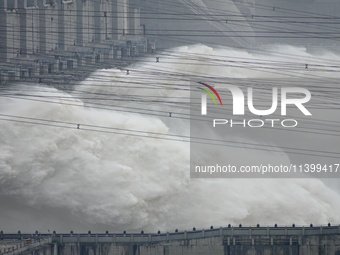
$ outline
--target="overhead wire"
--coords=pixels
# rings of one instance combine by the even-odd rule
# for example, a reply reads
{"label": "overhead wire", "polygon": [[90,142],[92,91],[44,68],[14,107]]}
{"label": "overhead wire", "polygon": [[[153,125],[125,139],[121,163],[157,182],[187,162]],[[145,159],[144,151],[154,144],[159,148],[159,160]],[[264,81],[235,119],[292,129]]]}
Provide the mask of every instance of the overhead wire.
{"label": "overhead wire", "polygon": [[[24,123],[27,124],[41,125],[54,127],[74,129],[78,129],[87,131],[91,131],[116,134],[123,135],[136,136],[140,137],[174,141],[188,142],[202,144],[212,145],[233,147],[240,148],[244,148],[244,145],[258,147],[256,148],[247,147],[248,149],[252,149],[276,152],[282,152],[281,149],[292,150],[294,154],[298,154],[310,156],[320,156],[328,158],[336,158],[340,153],[338,152],[324,151],[309,149],[302,149],[290,147],[282,147],[278,151],[275,145],[267,145],[244,142],[240,142],[223,140],[216,140],[207,138],[197,137],[192,137],[180,135],[165,134],[161,133],[119,128],[108,127],[102,126],[92,125],[81,123],[60,121],[41,119],[26,117],[0,114],[0,120]],[[128,134],[120,132],[118,131],[125,131],[129,132]],[[179,138],[185,138],[188,140],[183,140]],[[219,143],[210,143],[213,141]],[[306,151],[309,153],[302,152],[300,151]],[[328,154],[323,156],[322,153]],[[315,152],[320,154],[312,154]],[[334,156],[328,155],[333,154]],[[227,143],[232,143],[231,145]]]}
{"label": "overhead wire", "polygon": [[[166,73],[164,70],[158,69],[158,70],[153,68],[152,71],[146,72],[148,71],[144,70],[140,71],[146,76],[145,80],[152,78],[154,79],[160,75],[161,75],[170,76],[172,79],[175,78],[180,80],[183,81],[183,77],[187,76],[180,73],[177,73],[173,71],[171,72],[170,73],[168,69]],[[253,67],[256,68],[260,68],[256,65],[260,63],[254,62],[248,62],[242,61],[238,60],[240,61],[234,61],[236,62],[229,61],[229,63],[233,63],[237,62],[240,66],[237,66],[229,65],[229,67],[242,68],[246,68],[243,65],[246,64],[255,66]],[[295,67],[293,63],[290,67],[290,63],[286,63],[287,71],[291,72],[286,74],[291,77],[293,77],[292,76],[291,70],[295,71],[300,69]],[[98,77],[93,76],[94,79],[95,77],[97,81],[102,81],[106,79],[107,78],[103,78],[98,75]],[[210,64],[211,67],[215,67],[220,65],[217,63],[215,64]],[[269,66],[268,66],[267,70],[268,69],[275,70],[275,67]],[[198,60],[194,58],[188,58],[188,60],[194,61]],[[162,59],[162,63],[168,64],[172,62],[167,62],[163,60]],[[192,62],[190,62],[184,63],[186,62],[180,64],[185,65],[189,64],[188,63],[192,64]],[[133,72],[141,72],[136,69],[132,69]],[[327,68],[337,68],[337,66],[330,66]],[[194,65],[202,65],[204,64],[198,63],[194,63]],[[141,82],[137,83],[134,83],[139,85],[139,86],[143,83]],[[198,75],[193,73],[189,76],[193,76]],[[320,79],[325,79],[325,77],[319,76]],[[188,75],[187,74],[188,77],[184,79],[186,80],[190,80]],[[263,70],[267,68],[262,67],[259,69]],[[164,79],[164,76],[161,78],[159,78],[160,81]],[[161,101],[155,101],[155,103],[159,103],[163,101]],[[331,92],[329,92],[330,95],[335,95]],[[161,56],[166,56],[165,53],[161,53],[164,54]],[[280,66],[280,63],[277,63],[278,67]],[[315,88],[321,88],[323,87],[319,86]],[[323,67],[322,65],[318,65],[319,67]],[[250,66],[246,67],[250,70]],[[336,83],[335,79],[332,82]],[[101,100],[107,100],[103,98],[102,98]],[[173,102],[177,104],[180,102]],[[205,30],[203,30],[199,32],[203,32]],[[215,61],[219,61],[217,58]],[[332,36],[334,37],[332,38],[338,38],[336,37]],[[289,68],[294,68],[295,69],[291,69]],[[154,81],[157,82],[157,79]],[[273,62],[270,64],[274,64]],[[327,71],[331,71],[330,69]],[[206,77],[204,78],[208,78],[210,77]],[[316,78],[318,77],[314,77],[312,78]],[[174,32],[176,32],[175,29]],[[282,71],[282,69],[279,70]],[[141,95],[138,96],[141,97]],[[109,78],[108,81],[110,80]]]}

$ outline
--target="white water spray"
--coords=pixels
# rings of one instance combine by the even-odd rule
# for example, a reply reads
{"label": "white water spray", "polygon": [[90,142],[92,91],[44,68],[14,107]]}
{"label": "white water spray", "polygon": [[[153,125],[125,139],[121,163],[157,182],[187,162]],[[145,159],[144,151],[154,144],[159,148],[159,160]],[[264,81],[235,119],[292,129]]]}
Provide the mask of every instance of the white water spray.
{"label": "white water spray", "polygon": [[[49,88],[28,85],[18,86],[12,90],[26,95],[0,97],[1,114],[31,118],[27,119],[8,117],[0,122],[0,228],[6,231],[40,231],[45,232],[49,229],[59,231],[103,231],[107,229],[113,232],[125,230],[138,231],[142,229],[149,231],[200,228],[240,223],[244,225],[267,224],[324,224],[330,222],[340,222],[339,194],[319,180],[307,179],[189,179],[189,143],[176,141],[153,138],[166,134],[189,135],[188,120],[184,118],[173,118],[183,116],[188,110],[181,101],[188,99],[188,81],[178,80],[176,74],[191,76],[203,74],[210,76],[224,75],[232,78],[281,77],[282,73],[271,74],[262,70],[258,71],[248,66],[241,68],[235,64],[220,65],[221,60],[226,60],[225,55],[241,58],[255,57],[265,61],[266,56],[228,49],[214,49],[200,45],[173,50],[170,57],[160,57],[160,63],[154,63],[149,59],[131,67],[129,77],[124,70],[100,70],[79,85],[71,95]],[[288,47],[290,54],[297,54],[303,58],[317,58],[301,49]],[[272,152],[271,159],[289,162],[289,158],[282,153]],[[254,156],[268,154],[265,150],[255,152],[243,147],[242,154]],[[127,135],[122,129],[143,130],[143,136]],[[207,62],[201,62],[202,58],[219,64],[216,68]],[[168,83],[177,85],[179,89],[168,89]],[[274,55],[267,59],[285,59],[281,56]],[[234,137],[234,141],[245,141],[240,137]],[[103,105],[103,92],[108,99]],[[120,128],[114,134],[110,128]],[[256,143],[267,143],[253,138]],[[173,117],[167,115],[173,108]],[[230,147],[230,155],[236,152]],[[302,59],[294,61],[304,64]],[[27,95],[34,95],[34,101]],[[201,57],[192,57],[199,53]],[[107,127],[106,131],[98,127]],[[304,75],[302,70],[298,75]]]}

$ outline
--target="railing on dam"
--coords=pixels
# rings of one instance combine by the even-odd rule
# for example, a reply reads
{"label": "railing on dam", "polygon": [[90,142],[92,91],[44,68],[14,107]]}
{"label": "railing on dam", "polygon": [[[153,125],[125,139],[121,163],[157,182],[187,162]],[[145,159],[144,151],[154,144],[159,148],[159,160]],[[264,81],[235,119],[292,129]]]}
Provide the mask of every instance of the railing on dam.
{"label": "railing on dam", "polygon": [[[49,236],[52,238],[52,242],[63,243],[155,243],[171,241],[176,241],[215,237],[222,237],[220,236],[229,237],[236,236],[240,237],[265,236],[300,236],[335,235],[340,235],[340,226],[327,226],[295,227],[231,227],[230,227],[201,230],[197,230],[171,233],[147,233],[135,234],[131,233],[117,234],[106,233],[102,234],[98,233],[78,234],[73,233],[67,234],[38,234],[41,238]],[[0,239],[8,239],[25,238],[33,235],[25,234],[4,234],[0,234]]]}
{"label": "railing on dam", "polygon": [[30,250],[30,251],[47,244],[51,243],[52,241],[51,237],[45,237],[42,239],[32,239],[29,243],[24,241],[24,242],[17,244],[13,245],[9,245],[9,246],[3,249],[0,249],[0,254],[2,255],[9,254],[11,255],[20,254],[26,251]]}
{"label": "railing on dam", "polygon": [[239,227],[221,228],[204,230],[157,234],[61,234],[52,236],[53,241],[64,243],[84,242],[107,243],[144,243],[161,242],[181,240],[186,240],[211,237],[228,236],[285,236],[283,235],[292,236],[315,235],[333,235],[340,234],[340,226],[334,226],[330,227],[277,227],[273,228],[267,227],[257,227],[253,228]]}

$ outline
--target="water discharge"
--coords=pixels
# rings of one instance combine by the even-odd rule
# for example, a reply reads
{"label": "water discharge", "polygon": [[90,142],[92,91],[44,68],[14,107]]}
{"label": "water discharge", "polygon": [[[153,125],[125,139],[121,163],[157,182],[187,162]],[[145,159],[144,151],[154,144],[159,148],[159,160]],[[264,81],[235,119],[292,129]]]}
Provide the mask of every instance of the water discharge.
{"label": "water discharge", "polygon": [[[262,224],[297,225],[336,223],[340,222],[340,194],[320,180],[314,179],[189,179],[189,145],[185,138],[189,133],[188,111],[189,83],[194,77],[263,78],[286,78],[287,74],[299,77],[306,76],[304,70],[284,71],[289,65],[300,64],[304,67],[306,61],[325,59],[340,60],[339,56],[330,53],[310,54],[305,49],[288,46],[272,49],[275,54],[254,53],[226,48],[213,49],[202,44],[169,50],[159,55],[160,62],[156,63],[153,57],[126,68],[130,71],[113,69],[99,70],[75,87],[71,94],[52,88],[22,84],[5,90],[0,98],[0,144],[0,227],[5,231],[47,231],[47,229],[59,231],[103,231],[107,229],[114,232],[123,230],[168,231],[215,226],[225,226],[229,223],[248,225]],[[291,162],[287,154],[274,152],[269,154],[271,158]],[[250,150],[246,147],[241,150],[244,155],[263,155],[269,152]],[[337,77],[334,72],[325,73],[320,65],[317,76],[322,78]],[[267,71],[275,61],[287,62],[285,66]],[[255,138],[251,142],[263,144],[268,143]],[[245,141],[243,137],[232,137],[236,141]],[[231,147],[228,152],[233,156],[234,151]],[[340,183],[333,180],[333,185]],[[162,136],[168,134],[177,136]],[[130,132],[136,130],[143,132]]]}

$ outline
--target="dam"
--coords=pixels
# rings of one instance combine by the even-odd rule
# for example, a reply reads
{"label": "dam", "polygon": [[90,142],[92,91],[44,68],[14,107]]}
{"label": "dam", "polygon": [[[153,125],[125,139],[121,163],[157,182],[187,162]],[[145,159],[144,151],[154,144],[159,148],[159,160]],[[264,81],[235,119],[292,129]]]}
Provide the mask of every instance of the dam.
{"label": "dam", "polygon": [[40,248],[23,250],[20,252],[16,252],[17,249],[4,249],[0,251],[1,254],[75,255],[188,255],[201,255],[205,254],[228,255],[340,255],[340,226],[320,226],[296,227],[294,224],[290,227],[261,227],[258,225],[254,227],[242,227],[242,225],[235,227],[228,225],[228,227],[213,228],[198,230],[194,228],[190,231],[179,231],[163,233],[127,233],[113,234],[108,232],[104,233],[80,233],[58,234],[54,232],[50,235],[44,234],[9,234],[1,233],[0,239],[22,239],[43,240]]}
{"label": "dam", "polygon": [[82,69],[83,74],[79,79],[86,78],[86,74],[96,69],[102,68],[104,63],[111,67],[122,59],[126,59],[140,56],[155,49],[155,44],[144,36],[140,20],[139,8],[133,6],[133,1],[122,0],[112,1],[34,0],[0,0],[0,84],[21,81],[28,81],[51,84],[57,79],[61,79],[66,83],[76,77],[75,70]]}
{"label": "dam", "polygon": [[[227,209],[229,204],[235,205],[240,197],[235,195],[227,196],[227,185],[220,183],[214,191],[211,184],[201,185],[207,189],[195,189],[198,185],[185,185],[183,173],[175,172],[183,161],[181,157],[177,166],[168,152],[180,154],[182,146],[172,147],[157,155],[166,161],[162,172],[152,162],[140,168],[138,177],[154,171],[163,175],[172,169],[171,179],[165,178],[159,184],[158,192],[151,188],[150,195],[140,196],[140,190],[145,190],[143,183],[136,181],[129,186],[132,174],[121,179],[113,177],[112,170],[129,172],[141,163],[140,158],[155,159],[138,147],[134,152],[126,150],[113,160],[114,144],[133,145],[141,144],[143,149],[148,144],[130,139],[122,142],[108,136],[90,135],[81,137],[83,130],[75,127],[75,134],[60,128],[60,133],[49,129],[31,129],[21,125],[3,125],[3,132],[9,153],[0,153],[6,156],[2,161],[11,164],[11,159],[21,159],[13,167],[19,174],[15,178],[5,172],[4,187],[10,187],[12,194],[18,194],[19,199],[4,191],[1,228],[7,228],[6,223],[15,231],[17,225],[48,223],[57,227],[62,227],[50,221],[49,217],[67,228],[59,232],[43,233],[0,233],[0,254],[71,255],[189,255],[193,254],[264,255],[340,255],[340,229],[339,225],[315,226],[241,226],[213,227],[183,231],[184,227],[176,225],[181,229],[173,232],[143,233],[130,233],[114,227],[119,233],[104,231],[132,211],[133,222],[122,222],[138,229],[137,223],[142,224],[143,216],[138,205],[144,205],[151,221],[158,217],[155,224],[162,229],[159,223],[180,212],[184,217],[180,220],[186,224],[189,218],[202,220],[211,210],[211,204],[219,205],[220,215],[210,217],[222,222],[222,217],[232,217]],[[182,15],[189,19],[194,11],[202,25],[202,30],[188,36],[187,32],[195,24],[188,22],[186,29],[171,31],[176,25],[166,21],[178,14],[169,13],[163,14],[164,8],[159,2],[146,1],[144,10],[137,7],[140,1],[126,0],[111,1],[87,0],[0,0],[0,21],[2,25],[0,45],[0,85],[25,80],[47,84],[60,82],[64,83],[78,75],[75,70],[83,68],[84,77],[90,72],[101,67],[101,63],[115,63],[154,52],[156,45],[151,38],[158,39],[163,49],[178,44],[198,43],[195,39],[204,33],[207,44],[219,36],[222,42],[233,35],[230,20],[209,20],[219,14],[209,12],[205,5],[193,5],[192,1],[177,1],[170,12],[174,12],[182,6]],[[319,183],[303,184],[271,183],[267,185],[253,181],[241,184],[230,181],[230,190],[238,192],[237,187],[252,186],[247,192],[252,195],[261,186],[267,186],[261,192],[267,195],[265,199],[254,196],[248,212],[260,208],[252,217],[261,222],[260,215],[274,215],[281,220],[291,222],[290,217],[297,215],[297,204],[302,214],[300,224],[305,224],[311,221],[304,212],[313,207],[313,217],[319,222],[337,221],[334,215],[338,215],[336,205],[339,200],[333,193],[319,192],[323,186]],[[90,227],[84,226],[83,233],[75,232],[66,233],[71,228],[68,224],[74,219],[70,213],[74,208],[75,201],[79,205],[74,214],[81,220],[99,216],[93,222],[103,222],[104,227],[100,233],[87,231]],[[52,152],[53,156],[46,156],[38,171],[32,167],[32,176],[47,169],[46,180],[35,178],[28,185],[20,170],[36,161],[34,156],[47,155],[39,152]],[[255,37],[254,32],[248,25],[244,27],[244,34],[234,38],[235,44],[244,47],[253,43],[249,38]],[[114,168],[109,164],[101,164],[104,170],[94,183],[87,170],[98,163],[115,161]],[[68,155],[89,150],[95,157],[79,157],[77,153],[72,159],[91,163],[72,166]],[[49,118],[36,108],[28,113],[20,112],[20,116],[44,119]],[[291,192],[284,192],[281,202],[270,194],[284,191],[275,186],[286,186]],[[177,205],[164,210],[165,216],[161,217],[158,208],[164,205],[164,197],[171,198],[165,203]],[[147,74],[157,81],[164,79],[158,72],[147,70]],[[133,201],[128,201],[120,196],[117,187],[128,192]],[[156,144],[149,147],[151,152],[158,152],[168,144]],[[162,98],[180,98],[181,94],[170,94],[166,88]],[[162,114],[171,117],[174,108],[153,108],[163,110]],[[122,92],[122,96],[130,96],[122,102],[128,102],[135,91]],[[29,155],[22,160],[16,153],[19,147],[24,149],[22,155]],[[60,147],[46,147],[54,143],[55,133],[61,136],[56,142]],[[70,116],[61,110],[49,116]],[[84,122],[90,124],[104,125],[98,117],[92,122]],[[32,147],[22,146],[23,141],[31,141]],[[252,10],[243,10],[251,20]],[[64,178],[54,180],[54,171]],[[120,121],[107,122],[115,128]],[[188,201],[192,201],[192,208],[184,208]],[[143,84],[138,80],[133,80],[130,85]],[[155,179],[148,178],[145,183],[156,183]],[[213,202],[209,194],[219,194]],[[75,116],[88,116],[80,110]],[[75,188],[69,181],[75,181],[80,186]],[[240,16],[236,5],[232,12]],[[23,108],[31,109],[31,104],[23,104]],[[16,138],[19,145],[9,144]],[[46,104],[46,113],[53,112]],[[29,192],[21,187],[33,187]],[[244,199],[244,204],[248,206],[250,200]],[[15,137],[9,130],[17,130]],[[307,72],[304,61],[301,68]],[[76,142],[68,137],[79,138]],[[209,33],[211,26],[217,28]],[[44,144],[34,142],[47,140]],[[92,148],[86,144],[99,145]],[[116,209],[120,213],[113,216]],[[96,153],[101,150],[109,153]],[[53,121],[63,120],[56,117]],[[126,164],[121,158],[128,159]],[[82,196],[86,192],[90,197]],[[200,221],[193,224],[205,224]],[[161,56],[161,63],[166,63]],[[240,211],[233,211],[234,216]],[[179,24],[185,23],[177,19]],[[310,63],[308,72],[312,69]],[[174,221],[169,221],[171,227]]]}

